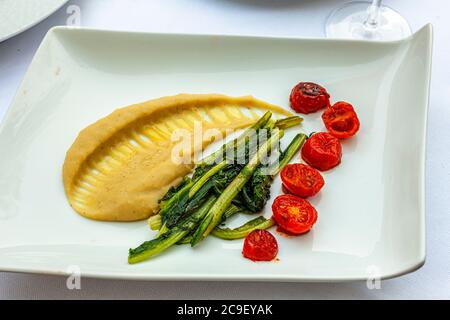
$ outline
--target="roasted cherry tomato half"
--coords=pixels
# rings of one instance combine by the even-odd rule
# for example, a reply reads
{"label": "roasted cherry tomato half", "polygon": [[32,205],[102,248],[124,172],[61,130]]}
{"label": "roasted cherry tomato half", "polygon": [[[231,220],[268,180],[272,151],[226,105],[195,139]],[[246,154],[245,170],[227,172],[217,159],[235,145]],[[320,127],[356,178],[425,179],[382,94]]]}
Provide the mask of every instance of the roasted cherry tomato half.
{"label": "roasted cherry tomato half", "polygon": [[283,184],[287,190],[291,193],[300,197],[305,198],[313,196],[317,194],[321,189],[324,185],[324,180],[320,172],[313,168],[307,165],[303,164],[289,164],[284,167],[280,173]]}
{"label": "roasted cherry tomato half", "polygon": [[278,252],[278,246],[276,238],[269,232],[265,230],[255,230],[248,234],[245,239],[242,253],[244,257],[254,261],[269,261],[273,260],[276,256]]}
{"label": "roasted cherry tomato half", "polygon": [[272,204],[273,218],[281,228],[282,230],[286,230],[289,234],[296,235],[302,234],[308,232],[316,222],[318,214],[314,207],[306,200],[293,195],[281,195],[276,198]]}
{"label": "roasted cherry tomato half", "polygon": [[346,102],[337,102],[332,106],[326,109],[322,115],[323,121],[328,131],[334,136],[339,139],[343,139],[351,137],[356,134],[360,127],[360,123],[356,113],[352,105]]}
{"label": "roasted cherry tomato half", "polygon": [[340,141],[334,136],[327,132],[320,132],[314,134],[307,140],[302,148],[301,153],[303,160],[313,167],[319,170],[324,171],[328,170],[336,166],[341,162],[342,154],[342,149]]}
{"label": "roasted cherry tomato half", "polygon": [[329,95],[325,88],[317,84],[310,82],[300,82],[293,88],[290,97],[290,103],[292,108],[297,112],[306,114],[311,113],[330,106]]}

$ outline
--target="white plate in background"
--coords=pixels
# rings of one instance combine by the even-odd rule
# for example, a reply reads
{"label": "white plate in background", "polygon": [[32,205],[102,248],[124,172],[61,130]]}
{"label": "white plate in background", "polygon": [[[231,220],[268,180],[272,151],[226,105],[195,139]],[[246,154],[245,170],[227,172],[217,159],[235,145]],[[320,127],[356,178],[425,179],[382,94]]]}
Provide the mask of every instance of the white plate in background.
{"label": "white plate in background", "polygon": [[32,27],[46,18],[63,6],[69,0],[0,0],[0,42],[16,35]]}
{"label": "white plate in background", "polygon": [[[430,24],[408,39],[388,43],[339,40],[197,35],[155,34],[58,28],[50,30],[39,49],[0,128],[0,271],[66,274],[78,268],[85,277],[156,280],[247,280],[270,281],[337,281],[392,277],[416,270],[425,260],[424,169],[426,123],[430,75],[432,32]],[[279,243],[279,262],[255,263],[241,257],[242,240],[229,242],[209,237],[194,249],[177,246],[151,260],[135,265],[127,265],[127,250],[152,237],[146,222],[122,223],[98,222],[83,218],[72,210],[66,199],[62,185],[61,170],[66,152],[81,129],[119,107],[154,98],[181,93],[221,93],[233,96],[250,95],[287,108],[290,90],[299,81],[316,81],[328,89],[333,101],[346,100],[354,104],[361,121],[361,129],[355,137],[344,142],[342,165],[324,174],[326,185],[319,195],[311,199],[319,213],[318,221],[311,232],[300,237],[286,238],[275,233]],[[303,130],[307,132],[324,130],[319,113],[305,116]],[[270,203],[282,191],[278,177],[272,187],[272,197],[264,212],[270,216]],[[290,130],[284,139],[289,140],[297,130]]]}

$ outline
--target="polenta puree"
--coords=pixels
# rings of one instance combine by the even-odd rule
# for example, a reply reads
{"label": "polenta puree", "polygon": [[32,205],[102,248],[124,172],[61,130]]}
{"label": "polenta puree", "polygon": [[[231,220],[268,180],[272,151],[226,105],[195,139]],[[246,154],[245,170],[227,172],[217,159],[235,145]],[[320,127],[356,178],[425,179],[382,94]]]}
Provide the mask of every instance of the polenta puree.
{"label": "polenta puree", "polygon": [[[119,109],[82,130],[67,152],[63,167],[63,180],[65,192],[70,204],[75,211],[88,218],[105,221],[133,221],[147,218],[158,211],[158,200],[163,197],[170,187],[178,184],[194,167],[194,163],[177,163],[172,160],[172,149],[176,143],[170,137],[177,128],[193,131],[195,122],[201,122],[203,129],[215,128],[225,135],[227,131],[247,127],[258,121],[259,115],[255,110],[270,111],[284,115],[291,115],[288,111],[249,96],[241,97],[231,97],[215,94],[180,94],[175,96],[165,97],[133,105]],[[211,142],[205,140],[198,146],[192,148],[192,154],[205,147]]]}

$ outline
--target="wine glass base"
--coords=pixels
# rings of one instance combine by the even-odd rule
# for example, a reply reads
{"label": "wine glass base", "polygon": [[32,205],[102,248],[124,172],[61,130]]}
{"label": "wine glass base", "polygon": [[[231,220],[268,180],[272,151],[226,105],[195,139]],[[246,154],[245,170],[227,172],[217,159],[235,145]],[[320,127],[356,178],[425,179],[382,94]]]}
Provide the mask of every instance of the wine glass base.
{"label": "wine glass base", "polygon": [[402,39],[412,34],[409,24],[398,12],[386,6],[380,7],[379,22],[375,28],[365,24],[369,13],[368,11],[371,5],[371,2],[356,1],[348,3],[332,12],[327,20],[325,30],[327,37],[332,38],[357,39],[366,40],[375,40],[386,41]]}

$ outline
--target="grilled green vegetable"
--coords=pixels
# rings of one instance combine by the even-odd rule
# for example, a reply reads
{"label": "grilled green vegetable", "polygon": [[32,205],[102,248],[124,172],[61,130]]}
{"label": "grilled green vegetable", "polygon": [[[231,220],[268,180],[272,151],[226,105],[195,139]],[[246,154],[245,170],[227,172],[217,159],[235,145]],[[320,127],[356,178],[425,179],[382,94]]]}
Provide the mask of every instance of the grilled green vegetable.
{"label": "grilled green vegetable", "polygon": [[256,123],[242,133],[238,138],[227,143],[222,146],[219,150],[204,158],[199,164],[200,167],[211,164],[217,161],[218,158],[223,159],[229,149],[232,149],[237,147],[241,144],[251,135],[256,131],[264,127],[270,119],[272,115],[271,111],[267,111]]}
{"label": "grilled green vegetable", "polygon": [[191,246],[195,246],[200,241],[208,235],[221,221],[224,213],[234,199],[244,186],[250,179],[264,156],[267,156],[271,149],[275,147],[279,142],[284,132],[274,128],[272,135],[265,144],[261,146],[249,162],[240,172],[232,182],[228,185],[207,214],[203,219],[199,227],[193,237],[191,244]]}
{"label": "grilled green vegetable", "polygon": [[252,212],[256,213],[261,211],[270,197],[270,190],[274,177],[283,169],[285,165],[289,163],[307,139],[306,134],[297,134],[284,152],[280,154],[278,160],[272,164],[269,164],[265,166],[259,166],[248,183],[244,187],[240,195],[242,203],[246,208]]}
{"label": "grilled green vegetable", "polygon": [[143,261],[156,255],[167,249],[182,239],[194,229],[201,220],[209,211],[209,210],[217,199],[212,196],[194,213],[188,218],[155,239],[145,242],[135,249],[130,249],[129,252],[128,262],[132,264]]}
{"label": "grilled green vegetable", "polygon": [[[170,189],[160,202],[160,209],[159,213],[162,219],[163,225],[160,231],[160,235],[172,227],[187,213],[201,204],[204,197],[208,195],[211,186],[217,187],[218,183],[210,184],[206,187],[204,186],[206,182],[226,165],[226,160],[222,161],[218,164],[213,163],[222,157],[231,148],[240,148],[247,140],[250,135],[264,127],[271,118],[272,113],[268,110],[253,126],[248,129],[236,139],[226,144],[218,151],[202,160],[201,163],[195,170],[192,178],[185,178],[182,183],[178,186]],[[203,187],[203,192],[198,196],[194,197]],[[229,173],[227,176],[234,178]],[[225,175],[222,172],[222,177]]]}
{"label": "grilled green vegetable", "polygon": [[[261,211],[270,195],[270,186],[274,176],[288,163],[306,140],[306,136],[302,134],[296,136],[289,146],[282,154],[279,150],[279,141],[283,135],[285,129],[301,123],[302,119],[298,117],[291,117],[275,121],[270,119],[272,114],[268,111],[261,119],[237,138],[226,144],[219,150],[202,160],[195,169],[191,178],[185,177],[180,185],[171,188],[161,200],[159,214],[148,219],[149,226],[153,230],[159,230],[159,234],[155,239],[145,242],[138,247],[129,251],[129,263],[136,263],[152,257],[177,244],[189,243],[194,246],[211,233],[215,236],[227,240],[243,238],[253,230],[270,228],[275,221],[260,216],[235,229],[225,228],[219,226],[230,217],[238,213],[252,213]],[[273,159],[274,151],[279,151],[276,162],[269,164],[261,164],[262,160],[271,155]],[[261,139],[263,133],[267,134],[267,139]],[[256,132],[258,139],[253,139]]]}

